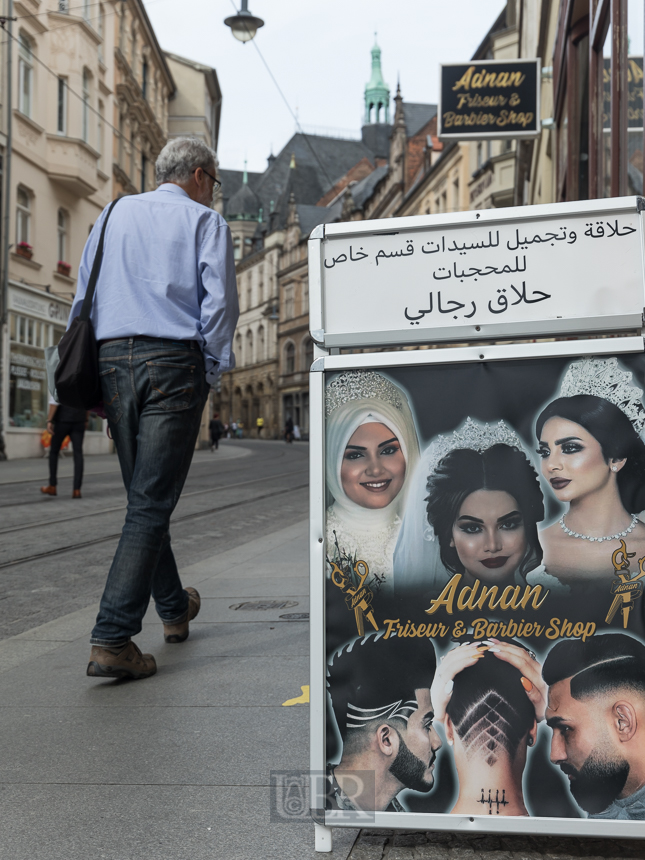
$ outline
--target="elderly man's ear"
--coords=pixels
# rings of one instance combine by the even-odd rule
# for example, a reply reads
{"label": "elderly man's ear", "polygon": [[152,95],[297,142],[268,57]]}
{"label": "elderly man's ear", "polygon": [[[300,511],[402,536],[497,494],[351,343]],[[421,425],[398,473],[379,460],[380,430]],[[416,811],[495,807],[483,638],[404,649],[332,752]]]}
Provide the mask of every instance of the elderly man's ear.
{"label": "elderly man's ear", "polygon": [[375,743],[381,753],[386,756],[395,758],[399,750],[399,735],[389,724],[382,724],[377,729],[375,735]]}

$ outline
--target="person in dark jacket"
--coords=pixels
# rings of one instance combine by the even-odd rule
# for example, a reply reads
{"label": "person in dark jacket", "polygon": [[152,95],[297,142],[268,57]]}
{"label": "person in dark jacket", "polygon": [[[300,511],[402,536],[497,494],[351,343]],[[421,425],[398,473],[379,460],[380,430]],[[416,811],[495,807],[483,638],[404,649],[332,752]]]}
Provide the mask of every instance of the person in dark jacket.
{"label": "person in dark jacket", "polygon": [[215,413],[209,424],[210,442],[210,448],[211,452],[218,449],[219,440],[224,432],[224,426],[219,418],[219,414]]}
{"label": "person in dark jacket", "polygon": [[56,404],[50,402],[47,423],[47,429],[52,435],[50,446],[49,461],[50,476],[48,485],[40,488],[42,493],[53,496],[57,495],[57,470],[59,453],[63,442],[66,436],[70,437],[73,448],[74,465],[73,498],[80,499],[83,474],[83,454],[82,450],[84,433],[87,428],[89,413],[84,410]]}

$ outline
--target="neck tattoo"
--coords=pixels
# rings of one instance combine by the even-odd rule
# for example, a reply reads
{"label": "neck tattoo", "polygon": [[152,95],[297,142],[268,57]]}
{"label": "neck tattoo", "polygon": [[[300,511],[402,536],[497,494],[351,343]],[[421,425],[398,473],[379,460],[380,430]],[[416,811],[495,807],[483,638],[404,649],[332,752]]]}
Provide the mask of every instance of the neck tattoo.
{"label": "neck tattoo", "polygon": [[499,790],[496,788],[496,797],[492,799],[492,789],[488,789],[488,796],[486,799],[483,787],[481,790],[481,797],[477,802],[485,806],[488,806],[489,810],[488,814],[492,816],[492,807],[496,805],[496,814],[499,814],[499,808],[510,804],[505,799],[505,789],[503,791],[501,800],[499,797]]}
{"label": "neck tattoo", "polygon": [[605,541],[616,540],[626,536],[634,530],[639,521],[638,517],[634,513],[631,523],[629,527],[623,531],[613,535],[599,537],[595,537],[577,533],[569,529],[565,524],[563,515],[558,522],[564,532],[571,537],[594,542],[601,542]]}

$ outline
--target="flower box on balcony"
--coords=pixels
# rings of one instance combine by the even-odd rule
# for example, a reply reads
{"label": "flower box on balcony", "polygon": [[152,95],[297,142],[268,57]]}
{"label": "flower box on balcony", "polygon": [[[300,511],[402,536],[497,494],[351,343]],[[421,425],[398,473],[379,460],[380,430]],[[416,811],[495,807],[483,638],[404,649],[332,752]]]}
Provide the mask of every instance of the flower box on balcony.
{"label": "flower box on balcony", "polygon": [[21,242],[17,244],[15,252],[18,256],[22,256],[30,261],[33,255],[33,250],[32,246],[25,242]]}
{"label": "flower box on balcony", "polygon": [[71,272],[71,265],[63,261],[58,261],[57,266],[57,270],[59,274],[69,277]]}

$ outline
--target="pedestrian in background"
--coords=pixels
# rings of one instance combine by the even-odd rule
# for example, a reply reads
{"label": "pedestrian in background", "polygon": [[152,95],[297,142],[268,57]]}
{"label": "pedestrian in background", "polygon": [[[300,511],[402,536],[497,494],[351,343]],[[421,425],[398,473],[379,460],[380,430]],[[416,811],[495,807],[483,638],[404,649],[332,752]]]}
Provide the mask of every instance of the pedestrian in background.
{"label": "pedestrian in background", "polygon": [[211,448],[211,452],[218,449],[219,441],[224,432],[224,426],[219,418],[219,414],[215,412],[209,424],[209,428]]}
{"label": "pedestrian in background", "polygon": [[232,421],[230,426],[231,436],[233,439],[237,438],[237,422],[233,421]]}
{"label": "pedestrian in background", "polygon": [[243,437],[243,433],[244,427],[243,422],[239,421],[238,423],[237,421],[237,429],[236,427],[237,438],[242,439]]}
{"label": "pedestrian in background", "polygon": [[[141,652],[131,639],[140,632],[151,595],[163,624],[165,642],[178,644],[189,636],[189,623],[198,613],[201,599],[195,589],[183,588],[171,546],[169,523],[189,470],[209,389],[220,373],[233,369],[232,338],[239,314],[231,233],[225,221],[211,206],[214,192],[219,188],[216,153],[198,139],[174,138],[163,148],[156,162],[157,191],[123,197],[110,215],[105,234],[105,252],[90,315],[98,341],[101,385],[110,432],[115,442],[128,500],[126,519],[101,600],[96,624],[91,635],[91,653],[87,672],[89,676],[141,679],[156,673],[155,657]],[[78,289],[70,314],[70,322],[79,314],[107,208],[95,223],[84,250],[78,276]]]}
{"label": "pedestrian in background", "polygon": [[288,416],[285,423],[284,438],[287,443],[292,443],[294,438],[294,426],[293,421],[290,416]]}
{"label": "pedestrian in background", "polygon": [[261,437],[262,430],[264,426],[264,420],[261,416],[256,419],[256,422],[258,438]]}
{"label": "pedestrian in background", "polygon": [[84,434],[89,422],[89,413],[84,410],[57,404],[54,400],[50,400],[47,421],[47,430],[52,434],[50,443],[49,460],[49,484],[41,487],[41,493],[53,496],[57,496],[57,472],[59,455],[64,439],[69,436],[73,447],[74,473],[72,499],[80,499],[84,464],[82,451]]}

